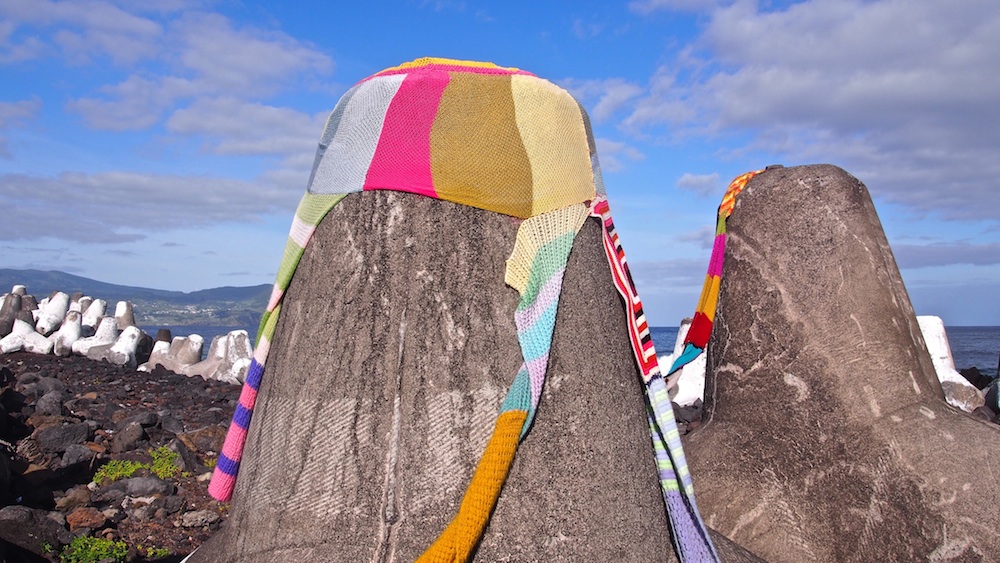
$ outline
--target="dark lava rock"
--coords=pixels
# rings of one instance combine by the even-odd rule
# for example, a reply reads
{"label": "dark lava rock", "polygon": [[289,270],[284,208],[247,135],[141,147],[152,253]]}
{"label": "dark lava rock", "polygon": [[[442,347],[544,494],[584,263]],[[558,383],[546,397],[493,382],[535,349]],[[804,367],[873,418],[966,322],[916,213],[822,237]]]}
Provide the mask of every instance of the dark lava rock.
{"label": "dark lava rock", "polygon": [[54,391],[46,392],[36,403],[35,409],[38,414],[58,416],[66,412],[63,403],[65,397],[62,391]]}
{"label": "dark lava rock", "polygon": [[35,438],[39,448],[44,452],[55,453],[66,452],[70,445],[81,444],[89,439],[92,434],[91,428],[87,424],[81,423],[63,425],[46,428],[36,433]]}
{"label": "dark lava rock", "polygon": [[959,370],[960,374],[974,386],[978,389],[982,390],[989,386],[992,381],[992,379],[984,375],[975,367]]}
{"label": "dark lava rock", "polygon": [[124,490],[127,495],[135,497],[154,495],[169,495],[174,493],[174,485],[161,479],[154,477],[137,477],[128,479],[123,482],[124,486]]}
{"label": "dark lava rock", "polygon": [[123,429],[131,423],[137,423],[144,428],[156,426],[159,422],[159,418],[156,413],[146,412],[142,412],[123,419],[118,425],[118,429]]}
{"label": "dark lava rock", "polygon": [[0,509],[0,538],[31,553],[38,555],[43,555],[44,545],[53,546],[65,545],[73,540],[73,536],[64,526],[49,516],[49,511],[23,506],[12,505]]}
{"label": "dark lava rock", "polygon": [[96,455],[94,451],[82,444],[73,444],[68,446],[62,457],[59,467],[64,469],[73,467],[79,464],[88,464],[94,460]]}
{"label": "dark lava rock", "polygon": [[146,433],[142,426],[139,422],[130,422],[121,430],[115,434],[112,443],[112,451],[118,453],[134,449],[147,437]]}
{"label": "dark lava rock", "polygon": [[[179,528],[180,518],[189,511],[210,511],[225,519],[229,509],[207,496],[207,481],[197,479],[214,460],[224,428],[218,425],[232,416],[241,387],[180,375],[160,368],[151,374],[75,356],[57,357],[18,352],[0,355],[0,461],[0,517],[0,561],[58,561],[60,548],[77,534],[124,540],[130,547],[133,561],[145,561],[145,552],[138,552],[137,546],[166,548],[174,562],[195,549],[217,529],[217,525],[194,528]],[[96,472],[111,459],[142,465],[132,476],[97,487],[92,483]],[[177,475],[166,480],[151,476],[152,451],[164,445],[176,454]],[[179,433],[216,426],[218,430],[197,431],[187,445],[177,439]],[[47,557],[39,552],[46,542],[53,548]],[[130,432],[135,432],[139,440],[122,440]]]}

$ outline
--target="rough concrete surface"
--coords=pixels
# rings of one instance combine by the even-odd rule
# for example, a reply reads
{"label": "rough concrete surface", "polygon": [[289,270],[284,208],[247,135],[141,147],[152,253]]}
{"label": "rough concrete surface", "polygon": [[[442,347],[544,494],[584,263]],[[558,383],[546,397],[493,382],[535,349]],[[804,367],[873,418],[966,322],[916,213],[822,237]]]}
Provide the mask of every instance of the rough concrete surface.
{"label": "rough concrete surface", "polygon": [[698,502],[708,524],[769,561],[997,561],[1000,555],[1000,466],[995,457],[1000,448],[1000,430],[947,406],[896,265],[865,186],[833,165],[768,170],[751,181],[739,199],[727,228],[727,244],[718,312],[709,350],[706,410],[707,424],[685,437],[685,447],[697,482]]}
{"label": "rough concrete surface", "polygon": [[[406,193],[368,192],[349,196],[321,223],[286,294],[227,526],[193,556],[192,561],[412,561],[431,543],[454,514],[492,429],[499,405],[522,360],[513,319],[518,294],[503,283],[505,262],[513,246],[518,221],[502,215]],[[640,383],[628,344],[623,306],[612,285],[596,220],[587,220],[570,257],[555,332],[547,384],[533,428],[521,447],[475,559],[481,561],[674,561],[647,428]],[[720,549],[735,558],[752,559],[720,537]]]}

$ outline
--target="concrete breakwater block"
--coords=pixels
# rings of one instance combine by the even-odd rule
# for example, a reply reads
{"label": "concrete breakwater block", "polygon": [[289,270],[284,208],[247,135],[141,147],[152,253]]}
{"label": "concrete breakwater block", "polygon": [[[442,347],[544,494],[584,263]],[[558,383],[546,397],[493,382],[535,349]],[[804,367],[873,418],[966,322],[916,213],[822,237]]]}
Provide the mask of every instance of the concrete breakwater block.
{"label": "concrete breakwater block", "polygon": [[17,313],[21,310],[22,300],[22,296],[16,293],[11,293],[6,297],[0,310],[0,338],[5,337],[10,334],[13,329],[14,322]]}
{"label": "concrete breakwater block", "polygon": [[1000,449],[1000,429],[947,405],[891,251],[866,188],[842,169],[824,165],[769,170],[752,179],[740,196],[729,222],[718,310],[709,348],[704,425],[683,439],[697,487],[699,506],[707,523],[770,561],[993,561],[1000,552],[1000,479],[989,472]]}
{"label": "concrete breakwater block", "polygon": [[0,353],[8,353],[21,350],[24,346],[24,337],[35,332],[33,326],[29,323],[17,318],[12,318],[11,323],[12,328],[9,333],[0,339]]}
{"label": "concrete breakwater block", "polygon": [[88,356],[90,349],[96,346],[109,345],[113,344],[117,338],[119,333],[116,321],[113,317],[102,317],[93,336],[82,338],[73,343],[72,348],[75,355]]}
{"label": "concrete breakwater block", "polygon": [[985,401],[983,393],[973,385],[956,370],[944,324],[941,318],[936,316],[918,316],[917,320],[923,337],[935,368],[935,372],[942,387],[946,400],[949,404],[966,412],[972,412],[984,405]]}
{"label": "concrete breakwater block", "polygon": [[117,324],[118,331],[124,331],[126,327],[132,326],[136,325],[132,303],[128,301],[119,301],[116,306],[115,313],[115,317]]}
{"label": "concrete breakwater block", "polygon": [[47,354],[51,353],[53,346],[51,341],[37,332],[31,322],[30,323],[17,317],[14,321],[11,333],[0,340],[0,353],[8,353],[21,350],[32,353],[39,354]]}
{"label": "concrete breakwater block", "polygon": [[113,364],[133,368],[137,367],[136,353],[142,332],[137,326],[126,326],[112,346],[98,358]]}
{"label": "concrete breakwater block", "polygon": [[63,292],[55,292],[44,304],[40,304],[36,327],[37,332],[44,336],[48,336],[58,329],[69,310],[70,296]]}
{"label": "concrete breakwater block", "polygon": [[252,359],[253,351],[247,331],[243,330],[236,330],[224,335],[219,335],[213,338],[206,359],[184,367],[182,373],[189,376],[199,376],[205,379],[216,380],[232,384],[242,384],[244,380]]}
{"label": "concrete breakwater block", "polygon": [[174,337],[171,342],[158,341],[154,344],[148,360],[140,367],[140,371],[150,371],[158,365],[176,373],[183,374],[187,368],[201,361],[204,345],[204,338],[196,333],[186,337],[182,336]]}
{"label": "concrete breakwater block", "polygon": [[[704,400],[706,357],[703,353],[668,378],[668,385],[671,400],[679,406],[689,406]],[[672,353],[660,356],[659,361],[661,369],[669,369],[675,358],[679,356],[683,349],[683,343],[691,326],[691,319],[687,318],[681,322]]]}
{"label": "concrete breakwater block", "polygon": [[[522,360],[513,318],[519,294],[501,281],[518,226],[507,216],[412,194],[380,191],[352,195],[335,207],[317,229],[286,294],[227,525],[193,555],[190,561],[359,561],[378,560],[413,561],[450,522],[492,431],[501,402]],[[649,437],[641,385],[627,336],[622,302],[614,288],[602,246],[599,222],[589,218],[578,235],[567,265],[549,363],[549,373],[533,428],[517,452],[509,476],[474,559],[478,561],[675,561]],[[751,556],[720,536],[713,536],[726,561],[752,560]]]}
{"label": "concrete breakwater block", "polygon": [[83,310],[82,327],[83,333],[85,337],[93,336],[98,325],[104,317],[107,309],[107,304],[105,300],[101,299],[94,299],[88,307]]}
{"label": "concrete breakwater block", "polygon": [[53,353],[64,357],[69,356],[72,352],[72,345],[81,338],[81,323],[82,317],[79,311],[69,310],[58,331],[52,335],[53,346]]}

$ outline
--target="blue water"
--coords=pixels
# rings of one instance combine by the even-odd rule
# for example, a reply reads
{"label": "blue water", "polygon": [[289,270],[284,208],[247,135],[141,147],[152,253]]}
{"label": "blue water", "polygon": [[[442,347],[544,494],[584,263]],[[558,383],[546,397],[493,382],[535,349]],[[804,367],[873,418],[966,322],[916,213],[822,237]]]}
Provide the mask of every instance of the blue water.
{"label": "blue water", "polygon": [[[975,366],[984,376],[997,377],[998,359],[1000,355],[1000,326],[984,327],[956,327],[946,327],[946,332],[953,357],[956,369],[961,370]],[[658,355],[672,353],[678,329],[673,327],[651,327],[651,333]]]}

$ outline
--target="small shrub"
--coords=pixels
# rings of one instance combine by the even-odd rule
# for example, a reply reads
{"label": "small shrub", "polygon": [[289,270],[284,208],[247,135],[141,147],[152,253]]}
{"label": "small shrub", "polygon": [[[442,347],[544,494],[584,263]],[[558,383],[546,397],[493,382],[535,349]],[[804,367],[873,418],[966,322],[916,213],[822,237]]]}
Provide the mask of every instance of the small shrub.
{"label": "small shrub", "polygon": [[145,467],[143,463],[125,460],[111,460],[102,466],[95,474],[93,479],[98,485],[102,485],[106,482],[113,482],[117,480],[131,477],[137,471]]}
{"label": "small shrub", "polygon": [[175,465],[176,460],[179,458],[179,454],[164,446],[148,451],[153,459],[150,469],[155,475],[161,479],[167,479],[177,477],[181,472],[180,468]]}
{"label": "small shrub", "polygon": [[170,553],[169,549],[163,547],[159,548],[150,547],[146,547],[139,545],[137,549],[140,553],[144,553],[147,559],[161,559],[167,557]]}
{"label": "small shrub", "polygon": [[127,560],[128,548],[124,541],[116,541],[100,538],[82,536],[76,538],[64,548],[60,555],[60,563],[96,563],[102,560],[111,559],[119,563],[123,563]]}

